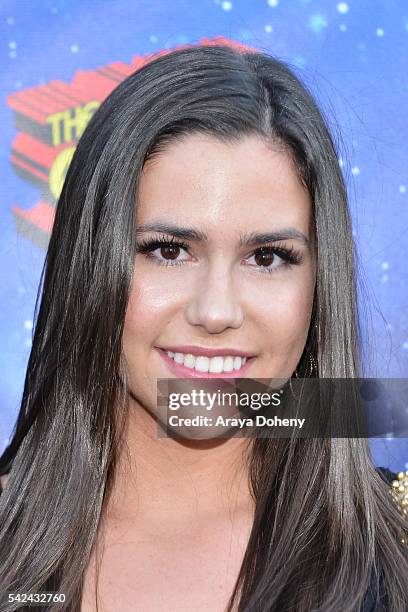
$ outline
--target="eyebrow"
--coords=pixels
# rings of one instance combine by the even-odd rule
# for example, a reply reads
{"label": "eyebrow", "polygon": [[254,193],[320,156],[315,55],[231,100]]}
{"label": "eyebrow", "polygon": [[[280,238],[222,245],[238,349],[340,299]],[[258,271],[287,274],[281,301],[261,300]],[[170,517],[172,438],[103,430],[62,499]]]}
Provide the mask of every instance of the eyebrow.
{"label": "eyebrow", "polygon": [[[310,241],[308,237],[298,230],[292,227],[288,227],[272,232],[263,232],[259,233],[253,232],[240,234],[239,247],[255,247],[262,244],[276,242],[291,239],[296,240],[302,243],[310,250]],[[194,242],[208,242],[208,236],[203,231],[193,228],[189,228],[181,227],[158,221],[141,225],[136,228],[136,236],[140,236],[146,233],[151,232],[165,233],[176,238],[187,240]]]}

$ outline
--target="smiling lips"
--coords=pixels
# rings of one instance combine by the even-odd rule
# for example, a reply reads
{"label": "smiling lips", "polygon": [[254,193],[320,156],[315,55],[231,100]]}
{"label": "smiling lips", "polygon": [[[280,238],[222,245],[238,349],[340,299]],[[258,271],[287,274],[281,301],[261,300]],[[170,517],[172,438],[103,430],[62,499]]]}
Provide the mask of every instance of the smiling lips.
{"label": "smiling lips", "polygon": [[255,355],[239,351],[235,349],[218,349],[214,350],[188,346],[189,347],[170,347],[179,350],[170,350],[170,348],[160,348],[159,351],[172,371],[178,375],[187,377],[191,376],[204,377],[217,375],[223,377],[238,377],[242,376],[254,359]]}

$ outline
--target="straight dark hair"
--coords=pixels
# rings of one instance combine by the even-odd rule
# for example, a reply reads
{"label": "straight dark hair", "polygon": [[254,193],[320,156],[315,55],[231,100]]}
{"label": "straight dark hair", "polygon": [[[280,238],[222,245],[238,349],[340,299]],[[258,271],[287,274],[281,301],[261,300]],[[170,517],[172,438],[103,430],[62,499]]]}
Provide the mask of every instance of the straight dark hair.
{"label": "straight dark hair", "polygon": [[[286,63],[267,54],[211,45],[180,49],[157,57],[122,82],[100,106],[82,135],[70,165],[58,203],[35,310],[35,327],[20,411],[11,441],[0,459],[0,474],[10,473],[8,484],[0,498],[0,592],[59,591],[67,595],[65,610],[80,610],[84,574],[109,497],[128,408],[125,364],[122,353],[122,331],[134,269],[135,221],[139,180],[144,163],[171,140],[195,133],[203,133],[231,144],[248,135],[258,135],[273,148],[288,152],[312,201],[317,253],[317,278],[310,332],[296,372],[305,377],[310,354],[317,360],[319,377],[352,378],[361,376],[361,336],[357,309],[355,256],[345,183],[339,166],[337,144],[311,93]],[[374,570],[377,587],[383,579],[389,611],[406,612],[408,555],[399,538],[407,524],[390,498],[388,486],[375,471],[367,439],[254,439],[250,447],[250,484],[255,503],[255,517],[247,548],[228,611],[251,612],[295,610],[355,612],[361,605]],[[20,606],[1,601],[0,611],[9,612]]]}

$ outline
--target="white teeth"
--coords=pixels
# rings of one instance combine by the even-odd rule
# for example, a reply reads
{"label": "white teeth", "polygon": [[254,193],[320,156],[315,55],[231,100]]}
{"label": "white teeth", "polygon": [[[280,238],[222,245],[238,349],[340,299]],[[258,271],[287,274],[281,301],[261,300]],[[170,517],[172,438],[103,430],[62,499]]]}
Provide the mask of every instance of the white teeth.
{"label": "white teeth", "polygon": [[183,362],[186,367],[193,368],[195,367],[195,357],[191,354],[187,354],[185,355],[184,356],[184,362]]}
{"label": "white teeth", "polygon": [[223,370],[223,364],[224,360],[222,356],[217,356],[210,359],[209,368],[209,372],[212,373],[221,373]]}
{"label": "white teeth", "polygon": [[229,372],[233,371],[234,367],[233,368],[234,363],[234,359],[232,356],[228,356],[224,358],[224,368],[223,368],[225,372]]}
{"label": "white teeth", "polygon": [[171,351],[166,351],[167,355],[179,364],[183,364],[185,367],[193,369],[200,372],[207,373],[207,372],[214,373],[231,372],[234,370],[239,370],[245,363],[247,359],[246,357],[235,356],[217,356],[210,358],[203,356],[195,356],[191,354],[175,353]]}
{"label": "white teeth", "polygon": [[195,370],[202,372],[208,372],[209,366],[209,358],[204,356],[197,356],[195,362]]}
{"label": "white teeth", "polygon": [[242,362],[242,358],[238,356],[237,355],[234,359],[234,370],[237,370],[241,368]]}

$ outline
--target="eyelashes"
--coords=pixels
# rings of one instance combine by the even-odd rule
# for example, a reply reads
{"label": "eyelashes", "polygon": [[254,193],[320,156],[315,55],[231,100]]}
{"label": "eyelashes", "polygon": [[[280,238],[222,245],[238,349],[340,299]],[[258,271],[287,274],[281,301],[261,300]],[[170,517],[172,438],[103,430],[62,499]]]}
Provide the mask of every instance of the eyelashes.
{"label": "eyelashes", "polygon": [[176,256],[179,250],[183,250],[188,253],[188,245],[184,242],[173,238],[169,239],[163,236],[158,239],[150,239],[142,241],[136,245],[136,252],[139,253],[144,254],[150,259],[161,265],[170,266],[181,265],[184,260],[161,260],[152,253],[157,249],[169,249],[171,255]]}
{"label": "eyelashes", "polygon": [[[181,251],[189,254],[189,246],[183,241],[177,240],[173,237],[169,239],[164,235],[159,238],[143,240],[136,245],[136,252],[146,255],[147,258],[159,265],[170,267],[184,264],[187,260],[178,258]],[[298,265],[302,263],[303,259],[303,254],[292,247],[288,248],[280,245],[274,246],[265,246],[259,247],[253,251],[250,257],[258,258],[256,265],[260,272],[265,273],[273,273],[280,269],[289,268],[293,265]],[[171,259],[161,258],[153,253],[158,249],[162,251],[167,250],[167,255]],[[281,259],[282,263],[272,269],[270,266],[275,263],[276,256]],[[261,265],[265,263],[268,265]]]}

